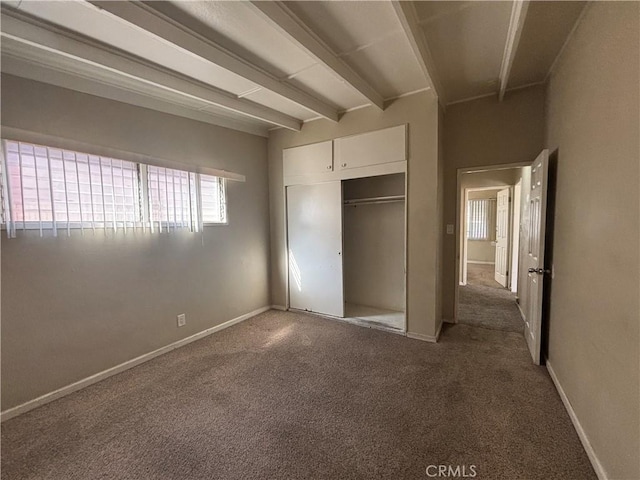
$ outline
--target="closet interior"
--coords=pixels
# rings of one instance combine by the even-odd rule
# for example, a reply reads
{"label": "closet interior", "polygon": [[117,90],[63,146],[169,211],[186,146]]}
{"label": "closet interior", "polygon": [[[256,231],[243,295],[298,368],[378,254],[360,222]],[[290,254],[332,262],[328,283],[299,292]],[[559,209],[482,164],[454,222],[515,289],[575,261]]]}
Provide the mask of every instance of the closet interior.
{"label": "closet interior", "polygon": [[405,325],[405,221],[405,173],[398,174],[343,180],[343,260],[345,303],[345,317],[399,330],[403,330]]}

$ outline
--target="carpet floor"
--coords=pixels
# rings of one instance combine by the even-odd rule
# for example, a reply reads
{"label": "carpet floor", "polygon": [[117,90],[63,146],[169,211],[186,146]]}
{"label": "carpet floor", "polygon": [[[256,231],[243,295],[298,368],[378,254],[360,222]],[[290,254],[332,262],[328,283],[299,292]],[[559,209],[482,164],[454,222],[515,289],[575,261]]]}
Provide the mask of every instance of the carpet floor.
{"label": "carpet floor", "polygon": [[425,479],[428,465],[465,466],[468,475],[473,465],[477,480],[597,479],[545,367],[533,366],[521,334],[456,325],[445,328],[437,345],[304,314],[270,311],[3,423],[1,479],[208,479]]}
{"label": "carpet floor", "polygon": [[496,288],[478,285],[459,286],[457,319],[459,323],[478,327],[522,333],[524,329],[524,323],[516,303],[516,296],[508,290],[501,288]]}
{"label": "carpet floor", "polygon": [[495,265],[491,264],[477,264],[467,263],[467,285],[477,285],[502,289],[505,288],[495,281]]}

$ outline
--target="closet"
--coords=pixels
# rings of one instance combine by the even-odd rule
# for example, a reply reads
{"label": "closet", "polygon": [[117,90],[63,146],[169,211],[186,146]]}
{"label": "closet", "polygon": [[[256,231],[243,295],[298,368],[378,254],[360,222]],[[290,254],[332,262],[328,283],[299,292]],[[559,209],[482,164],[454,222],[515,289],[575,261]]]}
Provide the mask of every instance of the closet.
{"label": "closet", "polygon": [[400,330],[404,329],[405,294],[404,285],[405,243],[405,174],[393,174],[359,179],[343,180],[343,271],[345,299],[345,317],[358,319]]}
{"label": "closet", "polygon": [[402,332],[406,331],[405,311],[406,293],[406,201],[406,125],[283,150],[287,220],[288,308],[328,315],[367,326]]}

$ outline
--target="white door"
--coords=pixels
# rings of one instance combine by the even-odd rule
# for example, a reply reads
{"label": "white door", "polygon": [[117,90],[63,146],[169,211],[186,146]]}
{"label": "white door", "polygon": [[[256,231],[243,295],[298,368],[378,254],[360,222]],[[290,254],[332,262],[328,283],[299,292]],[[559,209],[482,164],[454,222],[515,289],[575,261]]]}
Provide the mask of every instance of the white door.
{"label": "white door", "polygon": [[504,287],[507,287],[509,263],[509,239],[510,217],[510,189],[506,188],[498,192],[497,197],[496,226],[495,270],[495,280]]}
{"label": "white door", "polygon": [[342,250],[342,186],[340,181],[309,185],[297,185],[287,187],[287,220],[288,232],[289,292],[290,308],[311,311],[340,317],[344,316],[343,271]]}
{"label": "white door", "polygon": [[540,364],[541,358],[542,310],[544,277],[546,272],[544,262],[545,235],[548,171],[548,150],[544,150],[531,165],[531,187],[529,201],[529,235],[527,247],[527,256],[525,265],[528,271],[527,282],[527,307],[525,323],[525,332],[526,340],[535,364]]}
{"label": "white door", "polygon": [[518,181],[514,188],[512,200],[512,219],[513,217],[511,232],[511,265],[509,277],[510,277],[510,288],[512,293],[517,293],[518,289],[519,267],[520,245],[520,223],[522,186],[520,181]]}

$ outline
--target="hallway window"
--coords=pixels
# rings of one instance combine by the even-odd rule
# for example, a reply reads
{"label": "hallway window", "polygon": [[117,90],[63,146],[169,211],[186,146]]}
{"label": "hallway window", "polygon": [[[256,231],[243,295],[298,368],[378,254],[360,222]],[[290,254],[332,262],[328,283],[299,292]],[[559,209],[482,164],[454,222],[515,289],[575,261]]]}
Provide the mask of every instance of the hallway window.
{"label": "hallway window", "polygon": [[495,199],[476,199],[468,201],[467,210],[467,239],[472,240],[487,241],[493,238],[491,227],[494,223],[496,204]]}

